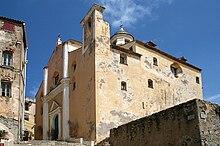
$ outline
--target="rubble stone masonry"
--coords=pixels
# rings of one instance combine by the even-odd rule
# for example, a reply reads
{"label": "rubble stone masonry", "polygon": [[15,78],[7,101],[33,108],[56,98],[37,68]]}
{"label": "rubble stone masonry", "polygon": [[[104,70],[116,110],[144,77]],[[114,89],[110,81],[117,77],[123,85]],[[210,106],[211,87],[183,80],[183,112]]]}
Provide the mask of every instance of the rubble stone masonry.
{"label": "rubble stone masonry", "polygon": [[0,109],[1,121],[6,121],[8,127],[12,133],[16,133],[16,131],[12,131],[13,127],[10,123],[11,120],[16,120],[16,122],[12,122],[13,124],[17,124],[18,130],[20,134],[15,134],[13,138],[17,139],[17,136],[21,134],[23,130],[24,101],[26,77],[25,78],[26,70],[26,55],[27,47],[25,31],[25,23],[21,21],[3,17],[0,16],[0,80],[0,84],[1,89],[0,96]]}
{"label": "rubble stone masonry", "polygon": [[219,146],[220,142],[220,106],[212,103],[196,99],[184,103],[176,106],[151,115],[118,127],[111,130],[110,135],[110,142],[112,146],[149,146]]}

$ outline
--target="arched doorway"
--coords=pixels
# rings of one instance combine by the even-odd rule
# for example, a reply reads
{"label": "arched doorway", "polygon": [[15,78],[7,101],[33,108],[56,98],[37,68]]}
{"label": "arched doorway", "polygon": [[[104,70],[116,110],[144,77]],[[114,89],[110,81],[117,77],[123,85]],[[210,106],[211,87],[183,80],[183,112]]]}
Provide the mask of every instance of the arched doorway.
{"label": "arched doorway", "polygon": [[59,114],[55,115],[53,119],[53,123],[51,129],[51,137],[52,135],[51,139],[53,140],[57,140],[58,139],[59,131],[59,119],[58,115]]}

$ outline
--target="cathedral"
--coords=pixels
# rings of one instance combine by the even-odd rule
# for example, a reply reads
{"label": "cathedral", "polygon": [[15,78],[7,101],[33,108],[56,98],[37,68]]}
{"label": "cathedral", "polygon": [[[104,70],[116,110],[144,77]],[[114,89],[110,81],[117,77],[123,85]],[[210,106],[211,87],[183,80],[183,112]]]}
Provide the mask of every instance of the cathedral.
{"label": "cathedral", "polygon": [[43,71],[44,75],[42,82],[36,95],[35,138],[39,140],[59,140],[70,141],[75,138],[82,138],[98,142],[108,137],[111,129],[140,118],[185,102],[194,99],[203,99],[202,86],[201,69],[187,62],[184,57],[178,58],[168,54],[157,48],[157,45],[151,41],[147,42],[136,40],[134,36],[126,31],[122,26],[118,31],[111,36],[109,23],[103,20],[104,7],[94,4],[90,9],[86,15],[81,21],[83,38],[81,42],[70,40],[64,42],[58,37],[57,45]]}

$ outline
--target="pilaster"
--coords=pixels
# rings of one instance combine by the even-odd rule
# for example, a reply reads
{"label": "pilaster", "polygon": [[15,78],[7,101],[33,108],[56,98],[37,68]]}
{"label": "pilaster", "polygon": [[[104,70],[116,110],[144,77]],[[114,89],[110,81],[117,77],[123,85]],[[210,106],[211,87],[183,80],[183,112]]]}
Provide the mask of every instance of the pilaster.
{"label": "pilaster", "polygon": [[44,140],[48,140],[48,129],[49,131],[48,124],[48,103],[46,99],[46,97],[48,90],[48,69],[46,66],[44,69],[44,75],[43,90],[43,138]]}
{"label": "pilaster", "polygon": [[63,85],[63,112],[62,110],[63,117],[62,122],[63,120],[62,124],[63,126],[62,130],[63,130],[62,132],[63,140],[68,140],[69,138],[69,83],[68,66],[68,43],[65,43],[63,47],[63,80],[62,78],[61,82]]}

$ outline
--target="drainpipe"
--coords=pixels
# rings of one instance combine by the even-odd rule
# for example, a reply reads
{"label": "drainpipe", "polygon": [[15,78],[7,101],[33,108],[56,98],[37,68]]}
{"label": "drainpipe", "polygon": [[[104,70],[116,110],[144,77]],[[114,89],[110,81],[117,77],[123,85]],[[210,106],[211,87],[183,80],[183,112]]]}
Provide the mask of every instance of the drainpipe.
{"label": "drainpipe", "polygon": [[23,92],[23,101],[22,116],[22,122],[23,120],[22,124],[22,128],[21,126],[22,130],[22,135],[24,135],[24,117],[25,109],[24,111],[25,106],[25,102],[26,96],[25,98],[26,92],[26,66],[28,62],[27,57],[28,46],[25,50],[25,54],[24,58],[25,56],[24,61],[25,59],[24,66],[24,73],[22,73],[23,75],[23,82],[24,86],[23,89],[24,87]]}
{"label": "drainpipe", "polygon": [[[25,85],[23,73],[22,70],[23,72],[23,68],[22,63],[23,65],[22,58],[22,49],[20,52],[20,66],[18,70],[19,80],[19,97],[18,102],[19,100],[18,116],[18,138],[19,140],[23,140],[24,124],[24,101],[25,89]],[[23,84],[23,88],[21,89],[21,81]],[[21,91],[22,89],[23,91],[23,97]],[[25,50],[25,56],[23,57],[26,57],[26,52]],[[24,47],[20,46],[20,49]]]}

